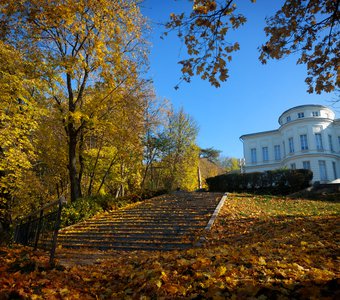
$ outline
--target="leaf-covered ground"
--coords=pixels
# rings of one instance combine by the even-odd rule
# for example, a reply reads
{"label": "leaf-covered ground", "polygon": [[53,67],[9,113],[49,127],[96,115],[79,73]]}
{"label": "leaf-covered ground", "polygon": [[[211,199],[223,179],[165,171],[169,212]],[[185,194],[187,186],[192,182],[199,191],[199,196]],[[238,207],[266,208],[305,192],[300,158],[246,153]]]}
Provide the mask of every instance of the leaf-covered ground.
{"label": "leaf-covered ground", "polygon": [[272,197],[261,197],[249,195],[229,195],[218,219],[204,247],[184,251],[158,252],[111,252],[113,258],[97,264],[48,269],[46,256],[38,256],[39,252],[34,253],[28,248],[0,248],[0,299],[229,299],[340,299],[339,228],[340,220],[339,216],[340,202],[300,200]]}

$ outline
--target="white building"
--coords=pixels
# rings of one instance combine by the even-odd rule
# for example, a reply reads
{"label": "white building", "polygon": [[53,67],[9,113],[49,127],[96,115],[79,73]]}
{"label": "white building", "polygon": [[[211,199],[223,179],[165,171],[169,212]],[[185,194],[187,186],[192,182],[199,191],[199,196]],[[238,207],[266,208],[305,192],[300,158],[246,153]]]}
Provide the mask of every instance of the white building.
{"label": "white building", "polygon": [[313,174],[313,182],[318,181],[324,183],[335,180],[340,177],[340,119],[335,119],[335,113],[330,109],[321,105],[301,105],[289,109],[282,113],[278,120],[280,125],[279,129],[275,130],[243,135],[239,138],[243,141],[245,164],[244,170],[246,173],[253,172],[259,172],[276,169],[283,168],[299,169],[303,168],[312,170]]}

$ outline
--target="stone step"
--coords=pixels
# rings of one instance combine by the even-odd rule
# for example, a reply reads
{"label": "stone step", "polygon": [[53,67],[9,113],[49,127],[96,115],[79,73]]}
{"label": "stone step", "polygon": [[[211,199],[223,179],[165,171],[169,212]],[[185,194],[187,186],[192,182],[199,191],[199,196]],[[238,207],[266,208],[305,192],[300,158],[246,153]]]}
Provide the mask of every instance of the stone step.
{"label": "stone step", "polygon": [[124,251],[133,250],[156,250],[154,251],[163,250],[173,250],[188,249],[194,245],[191,243],[167,243],[151,242],[149,243],[127,242],[125,243],[96,243],[98,244],[93,243],[89,244],[77,243],[71,243],[63,244],[61,248],[72,249],[87,249],[110,250],[126,250]]}
{"label": "stone step", "polygon": [[130,237],[122,236],[83,236],[80,240],[78,236],[68,236],[67,238],[63,238],[58,242],[66,243],[70,243],[82,241],[80,242],[85,243],[90,243],[98,241],[107,242],[112,242],[121,241],[125,242],[134,241],[156,241],[167,242],[182,241],[188,239],[186,236],[165,236],[163,237],[159,236],[155,237],[151,236],[139,236],[141,237],[135,236]]}
{"label": "stone step", "polygon": [[159,212],[155,211],[150,211],[146,213],[144,212],[146,211],[141,211],[133,213],[132,212],[124,213],[114,213],[107,215],[102,216],[95,219],[109,219],[122,218],[126,218],[126,217],[138,219],[139,218],[144,218],[149,219],[147,218],[162,217],[167,218],[174,217],[179,219],[183,218],[185,219],[189,219],[195,217],[203,217],[212,212],[210,211],[214,209],[214,208],[209,209],[211,210],[204,210],[197,212],[185,212],[181,211],[181,213],[177,213],[173,211],[164,212],[164,211]]}
{"label": "stone step", "polygon": [[86,225],[99,224],[97,225],[116,224],[155,224],[164,224],[166,227],[166,224],[180,223],[187,224],[191,224],[188,222],[192,222],[196,223],[204,221],[206,221],[206,218],[202,218],[184,219],[172,219],[174,220],[166,219],[150,219],[146,220],[142,218],[143,219],[135,219],[137,220],[122,218],[124,219],[108,220],[94,220],[85,222],[82,224]]}
{"label": "stone step", "polygon": [[71,249],[116,250],[128,251],[135,250],[145,250],[149,251],[158,250],[175,250],[186,249],[192,247],[196,238],[198,233],[205,228],[220,199],[216,194],[188,194],[183,193],[176,195],[167,195],[143,202],[136,206],[121,210],[108,212],[98,215],[87,221],[65,228],[59,232],[58,243],[63,248]]}
{"label": "stone step", "polygon": [[79,226],[66,229],[60,231],[60,234],[68,232],[83,231],[87,231],[87,230],[100,232],[109,231],[136,230],[151,230],[165,229],[175,231],[184,231],[198,229],[203,227],[199,224],[191,224],[187,225],[175,223],[173,224],[166,224],[164,227],[160,224],[145,224],[141,225],[133,224],[118,224],[104,225],[98,226],[94,224],[93,226]]}
{"label": "stone step", "polygon": [[131,231],[109,232],[102,233],[90,232],[84,232],[70,233],[58,235],[58,241],[61,242],[68,239],[69,237],[82,239],[94,237],[98,236],[98,237],[103,239],[108,238],[129,237],[133,237],[137,239],[145,237],[146,238],[150,237],[154,237],[154,239],[161,238],[174,237],[183,238],[187,236],[191,236],[193,234],[198,232],[192,231],[193,232],[183,231],[176,231],[178,232],[162,230],[154,232],[150,231],[135,230],[137,231]]}
{"label": "stone step", "polygon": [[184,236],[162,237],[155,237],[151,236],[147,237],[148,236],[142,237],[124,237],[120,236],[112,237],[99,237],[101,236],[94,237],[90,237],[86,236],[80,239],[76,236],[71,236],[64,239],[58,241],[63,243],[61,244],[79,243],[92,244],[101,243],[106,244],[104,243],[129,242],[134,242],[138,243],[143,242],[156,242],[163,243],[172,242],[191,241],[188,237]]}
{"label": "stone step", "polygon": [[203,218],[207,215],[211,213],[211,212],[207,211],[205,212],[193,213],[180,215],[173,212],[170,215],[170,212],[165,214],[161,213],[150,213],[146,214],[142,212],[141,212],[134,214],[114,214],[95,218],[94,220],[102,220],[100,219],[107,220],[122,219],[129,218],[138,220],[139,218],[146,219],[162,218],[167,219],[188,219]]}

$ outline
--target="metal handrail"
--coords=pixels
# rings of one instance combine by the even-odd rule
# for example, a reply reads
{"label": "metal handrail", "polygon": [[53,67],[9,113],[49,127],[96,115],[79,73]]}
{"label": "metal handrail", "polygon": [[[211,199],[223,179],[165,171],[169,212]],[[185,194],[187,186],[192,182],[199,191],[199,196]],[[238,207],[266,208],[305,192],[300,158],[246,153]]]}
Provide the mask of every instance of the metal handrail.
{"label": "metal handrail", "polygon": [[[50,239],[50,264],[53,265],[54,261],[55,250],[57,245],[57,237],[60,225],[61,219],[61,213],[63,205],[66,204],[66,200],[64,196],[61,196],[58,200],[54,201],[43,206],[38,210],[21,219],[17,224],[15,230],[14,241],[21,244],[34,247],[34,251],[39,247],[46,249],[46,245],[49,244]],[[54,208],[52,207],[57,206],[56,210],[48,213],[49,214],[44,214],[45,209]],[[39,244],[42,234],[44,237],[43,244]],[[49,239],[47,238],[49,234],[53,235]]]}

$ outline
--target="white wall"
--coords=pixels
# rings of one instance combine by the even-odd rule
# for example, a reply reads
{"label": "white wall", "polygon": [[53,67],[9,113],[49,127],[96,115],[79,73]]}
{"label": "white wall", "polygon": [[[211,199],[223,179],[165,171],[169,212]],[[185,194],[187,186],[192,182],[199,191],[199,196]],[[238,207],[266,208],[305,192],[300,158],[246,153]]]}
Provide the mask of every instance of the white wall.
{"label": "white wall", "polygon": [[[340,178],[340,120],[334,120],[335,115],[333,111],[323,106],[315,105],[304,105],[285,111],[279,118],[280,128],[276,130],[245,135],[240,138],[243,140],[244,155],[246,163],[245,172],[260,172],[286,167],[291,168],[291,164],[295,164],[297,169],[303,168],[303,161],[309,161],[313,175],[313,181],[320,181],[320,174],[319,161],[325,161],[327,170],[327,177],[328,181],[334,180],[333,161],[336,165],[336,169],[337,177]],[[274,149],[274,145],[281,145],[281,160],[275,162]],[[323,151],[317,149],[315,134],[319,132],[322,136]],[[308,150],[301,150],[300,135],[307,135]],[[251,158],[251,149],[256,147],[257,157],[257,163],[252,165]],[[263,161],[262,148],[268,146],[269,161]],[[293,138],[294,144],[294,152],[289,154],[289,138]],[[333,151],[331,151],[328,135],[332,136]],[[317,110],[320,115],[313,117],[311,114]],[[297,118],[300,112],[304,113],[304,118]],[[292,117],[289,122],[285,121],[287,116]]]}

